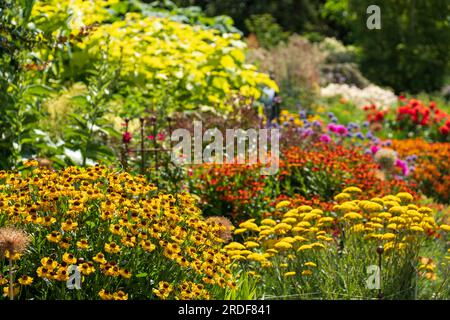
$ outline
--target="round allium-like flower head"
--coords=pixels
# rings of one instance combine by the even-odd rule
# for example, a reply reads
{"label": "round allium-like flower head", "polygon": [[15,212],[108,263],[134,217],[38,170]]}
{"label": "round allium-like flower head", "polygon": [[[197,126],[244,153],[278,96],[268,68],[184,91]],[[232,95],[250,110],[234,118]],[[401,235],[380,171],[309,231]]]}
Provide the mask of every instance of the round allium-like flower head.
{"label": "round allium-like flower head", "polygon": [[29,235],[22,230],[16,228],[10,227],[4,227],[0,229],[0,255],[4,255],[7,250],[10,254],[23,253],[26,249],[30,240]]}
{"label": "round allium-like flower head", "polygon": [[397,156],[394,150],[385,148],[378,150],[375,155],[375,161],[380,165],[382,169],[387,170],[391,170],[395,165],[397,160]]}
{"label": "round allium-like flower head", "polygon": [[232,232],[233,226],[231,222],[227,218],[220,216],[212,216],[214,217],[209,217],[206,221],[207,223],[210,222],[214,223],[220,226],[220,230],[218,232],[218,237],[227,242],[231,240],[232,236]]}

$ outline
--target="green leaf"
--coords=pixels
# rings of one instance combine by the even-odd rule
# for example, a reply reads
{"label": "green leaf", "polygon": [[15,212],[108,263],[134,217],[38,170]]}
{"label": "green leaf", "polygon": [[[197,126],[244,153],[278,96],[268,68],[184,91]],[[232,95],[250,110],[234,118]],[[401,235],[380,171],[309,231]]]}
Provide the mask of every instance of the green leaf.
{"label": "green leaf", "polygon": [[145,273],[140,273],[134,276],[137,278],[144,278],[148,276],[148,274],[144,272]]}
{"label": "green leaf", "polygon": [[39,96],[47,96],[54,92],[54,90],[50,87],[42,85],[29,85],[25,91],[25,94],[29,94]]}

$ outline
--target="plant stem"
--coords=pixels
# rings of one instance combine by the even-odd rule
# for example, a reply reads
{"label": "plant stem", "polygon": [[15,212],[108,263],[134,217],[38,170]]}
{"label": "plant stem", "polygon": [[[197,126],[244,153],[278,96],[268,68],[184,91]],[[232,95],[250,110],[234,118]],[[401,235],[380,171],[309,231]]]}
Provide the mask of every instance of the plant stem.
{"label": "plant stem", "polygon": [[10,253],[9,264],[9,294],[10,300],[14,300],[14,296],[13,285],[14,284],[13,279],[13,268],[12,257],[12,253]]}

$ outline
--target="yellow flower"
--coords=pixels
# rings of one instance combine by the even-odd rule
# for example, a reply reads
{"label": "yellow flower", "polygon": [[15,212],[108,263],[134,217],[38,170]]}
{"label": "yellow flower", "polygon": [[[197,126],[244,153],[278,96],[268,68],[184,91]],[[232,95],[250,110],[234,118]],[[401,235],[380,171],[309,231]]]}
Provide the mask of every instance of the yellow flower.
{"label": "yellow flower", "polygon": [[259,244],[256,242],[252,241],[248,241],[244,243],[245,247],[250,249],[253,248],[259,247]]}
{"label": "yellow flower", "polygon": [[296,250],[298,251],[302,251],[309,250],[313,249],[313,246],[308,244],[306,244],[301,246]]}
{"label": "yellow flower", "polygon": [[263,225],[274,226],[277,224],[274,220],[270,219],[265,219],[261,221],[262,226]]}
{"label": "yellow flower", "polygon": [[127,294],[122,291],[118,291],[118,292],[113,293],[113,300],[128,300],[128,294]]}
{"label": "yellow flower", "polygon": [[281,221],[283,223],[291,224],[295,224],[297,221],[297,219],[290,217],[288,218],[286,218]]}
{"label": "yellow flower", "polygon": [[234,234],[236,235],[241,234],[247,231],[247,229],[245,228],[238,228],[234,230]]}
{"label": "yellow flower", "polygon": [[240,243],[236,242],[231,242],[231,243],[225,246],[224,249],[227,250],[242,250],[246,249],[244,245]]}
{"label": "yellow flower", "polygon": [[313,262],[308,262],[304,263],[304,266],[313,267],[318,267],[316,266],[318,265]]}
{"label": "yellow flower", "polygon": [[276,205],[276,209],[279,209],[290,205],[290,201],[285,200],[280,202]]}
{"label": "yellow flower", "polygon": [[92,263],[83,263],[78,265],[78,268],[83,275],[89,275],[94,272],[95,272],[95,269]]}
{"label": "yellow flower", "polygon": [[281,241],[277,243],[273,246],[278,250],[287,250],[292,248],[292,244],[289,243],[284,241]]}
{"label": "yellow flower", "polygon": [[277,233],[281,233],[281,234],[285,233],[291,229],[292,229],[292,226],[288,224],[284,223],[278,223],[274,228],[275,232]]}
{"label": "yellow flower", "polygon": [[27,286],[31,284],[32,284],[33,280],[33,278],[26,275],[22,275],[18,280],[19,284],[23,286]]}
{"label": "yellow flower", "polygon": [[87,240],[86,239],[82,239],[76,243],[78,248],[84,250],[89,248],[89,245]]}
{"label": "yellow flower", "polygon": [[77,222],[74,222],[70,219],[62,223],[62,230],[66,232],[69,232],[75,230],[77,228],[78,224]]}
{"label": "yellow flower", "polygon": [[103,253],[100,252],[96,254],[97,255],[93,257],[93,259],[94,261],[100,264],[106,264],[107,262]]}
{"label": "yellow flower", "polygon": [[394,239],[395,238],[395,234],[391,233],[386,233],[382,235],[382,240],[387,240],[389,241]]}
{"label": "yellow flower", "polygon": [[264,255],[257,253],[253,253],[249,255],[245,258],[248,260],[251,260],[261,262],[266,260],[266,257],[265,259]]}
{"label": "yellow flower", "polygon": [[[20,288],[17,286],[13,286],[13,295],[16,296],[20,293]],[[10,293],[9,288],[10,290],[9,286],[3,288],[3,296],[5,296],[5,297],[9,296],[9,291]]]}
{"label": "yellow flower", "polygon": [[363,191],[360,188],[352,186],[346,188],[342,191],[345,193],[360,193]]}
{"label": "yellow flower", "polygon": [[298,212],[302,212],[302,213],[306,212],[310,212],[313,208],[311,206],[303,205],[301,206],[300,206],[297,208]]}
{"label": "yellow flower", "polygon": [[344,216],[345,219],[356,220],[361,219],[364,217],[360,214],[355,212],[349,212],[350,213],[346,213]]}
{"label": "yellow flower", "polygon": [[414,225],[410,227],[410,231],[411,230],[419,232],[424,232],[424,229],[418,226]]}
{"label": "yellow flower", "polygon": [[110,242],[112,243],[106,243],[104,246],[105,251],[109,253],[116,253],[120,252],[120,246],[119,246],[114,242]]}
{"label": "yellow flower", "polygon": [[344,201],[351,200],[352,196],[348,193],[342,192],[344,193],[341,193],[337,194],[334,198],[334,200],[340,202],[340,201]]}
{"label": "yellow flower", "polygon": [[443,224],[439,226],[441,227],[440,228],[445,231],[450,232],[450,225]]}
{"label": "yellow flower", "polygon": [[73,254],[69,253],[64,253],[63,257],[63,261],[70,265],[71,264],[75,264],[77,262],[77,258],[74,257]]}
{"label": "yellow flower", "polygon": [[113,299],[113,295],[112,294],[108,292],[103,289],[102,288],[98,294],[102,300],[111,300]]}
{"label": "yellow flower", "polygon": [[62,236],[60,232],[56,231],[52,231],[51,233],[46,236],[47,240],[54,243],[58,243],[62,238]]}
{"label": "yellow flower", "polygon": [[239,226],[240,228],[244,228],[251,231],[259,231],[259,227],[255,223],[248,221],[245,222],[240,224]]}
{"label": "yellow flower", "polygon": [[291,277],[296,275],[296,272],[295,271],[292,271],[284,273],[284,277]]}
{"label": "yellow flower", "polygon": [[312,271],[310,270],[304,270],[303,272],[302,270],[302,275],[305,276],[307,276],[312,275]]}
{"label": "yellow flower", "polygon": [[41,259],[41,262],[42,266],[46,268],[51,271],[51,270],[55,269],[58,265],[58,262],[50,258],[46,257],[45,257]]}
{"label": "yellow flower", "polygon": [[413,196],[410,194],[406,192],[401,192],[396,195],[401,201],[402,203],[407,204],[412,201],[414,200]]}
{"label": "yellow flower", "polygon": [[140,245],[145,251],[150,252],[154,251],[156,248],[156,246],[148,240],[141,240]]}

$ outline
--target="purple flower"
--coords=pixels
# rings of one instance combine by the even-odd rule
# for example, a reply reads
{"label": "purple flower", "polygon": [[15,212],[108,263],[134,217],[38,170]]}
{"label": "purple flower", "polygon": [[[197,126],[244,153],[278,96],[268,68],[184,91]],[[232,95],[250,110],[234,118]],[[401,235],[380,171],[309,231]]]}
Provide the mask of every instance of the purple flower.
{"label": "purple flower", "polygon": [[326,134],[322,134],[319,139],[322,142],[327,143],[331,142],[331,140],[330,136],[329,136]]}
{"label": "purple flower", "polygon": [[368,139],[372,139],[373,137],[373,135],[371,131],[368,131],[366,134],[366,138]]}
{"label": "purple flower", "polygon": [[337,123],[338,121],[339,120],[335,117],[334,116],[331,120],[332,123]]}
{"label": "purple flower", "polygon": [[332,112],[328,112],[328,117],[331,119],[335,117],[334,113]]}
{"label": "purple flower", "polygon": [[361,132],[357,132],[356,135],[356,137],[360,139],[364,139],[364,134]]}
{"label": "purple flower", "polygon": [[302,136],[303,137],[307,137],[313,134],[314,132],[311,128],[307,128],[309,129],[304,130]]}
{"label": "purple flower", "polygon": [[316,120],[312,122],[313,127],[321,127],[321,125],[320,121]]}
{"label": "purple flower", "polygon": [[369,123],[370,122],[366,121],[363,123],[363,127],[369,127]]}
{"label": "purple flower", "polygon": [[299,112],[300,118],[305,119],[306,119],[307,115],[306,111],[304,110],[302,110]]}

